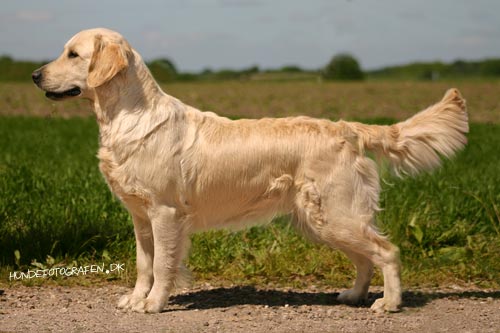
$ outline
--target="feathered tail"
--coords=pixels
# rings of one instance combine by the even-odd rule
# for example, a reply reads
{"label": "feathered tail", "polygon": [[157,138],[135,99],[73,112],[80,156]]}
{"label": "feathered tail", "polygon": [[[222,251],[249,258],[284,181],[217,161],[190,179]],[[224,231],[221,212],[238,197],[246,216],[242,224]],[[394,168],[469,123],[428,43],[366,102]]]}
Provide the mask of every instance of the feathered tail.
{"label": "feathered tail", "polygon": [[359,149],[373,151],[378,155],[388,159],[392,168],[397,175],[406,174],[414,175],[420,171],[433,169],[440,165],[441,156],[448,158],[464,147],[467,142],[466,134],[469,130],[466,103],[457,89],[449,89],[441,101],[416,114],[407,120],[390,126],[367,125],[359,123],[345,123],[353,133]]}

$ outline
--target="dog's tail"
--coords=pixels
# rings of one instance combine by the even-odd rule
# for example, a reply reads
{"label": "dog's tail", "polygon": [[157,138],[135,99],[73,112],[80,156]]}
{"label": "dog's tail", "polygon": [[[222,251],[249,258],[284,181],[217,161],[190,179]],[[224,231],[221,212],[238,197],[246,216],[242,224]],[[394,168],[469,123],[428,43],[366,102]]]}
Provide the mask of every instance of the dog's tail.
{"label": "dog's tail", "polygon": [[359,123],[344,123],[353,134],[354,144],[361,150],[370,150],[380,157],[388,159],[392,168],[397,175],[406,174],[413,175],[424,170],[430,170],[440,165],[441,156],[448,158],[464,147],[467,142],[466,134],[469,130],[466,103],[457,89],[449,89],[441,101],[416,114],[407,120],[390,126],[367,125]]}

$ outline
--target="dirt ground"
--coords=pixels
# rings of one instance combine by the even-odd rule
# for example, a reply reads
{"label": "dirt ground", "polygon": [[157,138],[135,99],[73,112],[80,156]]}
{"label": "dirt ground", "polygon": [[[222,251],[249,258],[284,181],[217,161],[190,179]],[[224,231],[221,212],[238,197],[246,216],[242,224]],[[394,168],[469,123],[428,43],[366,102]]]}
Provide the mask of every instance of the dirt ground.
{"label": "dirt ground", "polygon": [[404,293],[404,307],[401,313],[376,315],[370,311],[369,306],[375,299],[381,296],[381,289],[374,288],[366,305],[354,307],[339,304],[335,299],[339,291],[311,288],[307,290],[277,289],[263,289],[249,286],[218,288],[205,285],[178,292],[171,297],[170,303],[161,314],[149,315],[117,311],[115,305],[120,296],[131,289],[121,286],[109,284],[96,287],[69,287],[51,286],[33,287],[17,286],[0,290],[0,332],[233,332],[384,332],[500,332],[500,291],[472,289],[411,290]]}

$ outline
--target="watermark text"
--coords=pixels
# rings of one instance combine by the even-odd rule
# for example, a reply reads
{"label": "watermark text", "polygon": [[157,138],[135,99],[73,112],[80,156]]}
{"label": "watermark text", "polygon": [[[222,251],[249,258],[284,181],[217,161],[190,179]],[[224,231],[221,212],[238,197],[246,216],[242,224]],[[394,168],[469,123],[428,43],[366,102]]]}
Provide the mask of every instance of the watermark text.
{"label": "watermark text", "polygon": [[70,277],[71,276],[78,276],[90,274],[103,274],[120,273],[125,271],[124,264],[113,264],[105,265],[104,263],[100,265],[90,265],[75,267],[56,267],[44,269],[29,269],[26,271],[15,271],[9,273],[9,280],[21,280],[37,278],[42,278],[62,276]]}

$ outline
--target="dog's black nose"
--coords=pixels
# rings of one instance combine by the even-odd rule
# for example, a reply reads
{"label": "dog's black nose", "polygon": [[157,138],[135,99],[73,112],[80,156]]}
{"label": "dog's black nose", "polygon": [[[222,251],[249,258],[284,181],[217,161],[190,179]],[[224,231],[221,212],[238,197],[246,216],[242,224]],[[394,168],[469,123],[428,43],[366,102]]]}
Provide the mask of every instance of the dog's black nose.
{"label": "dog's black nose", "polygon": [[32,79],[35,84],[39,84],[41,82],[42,78],[42,74],[40,70],[37,70],[32,73]]}

